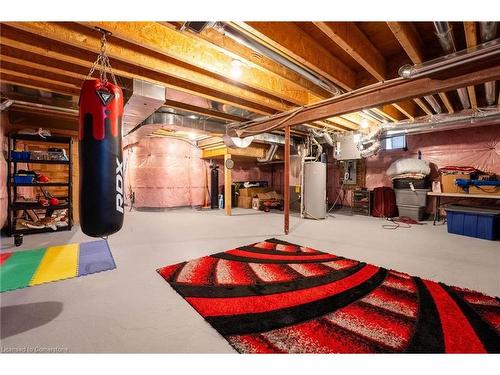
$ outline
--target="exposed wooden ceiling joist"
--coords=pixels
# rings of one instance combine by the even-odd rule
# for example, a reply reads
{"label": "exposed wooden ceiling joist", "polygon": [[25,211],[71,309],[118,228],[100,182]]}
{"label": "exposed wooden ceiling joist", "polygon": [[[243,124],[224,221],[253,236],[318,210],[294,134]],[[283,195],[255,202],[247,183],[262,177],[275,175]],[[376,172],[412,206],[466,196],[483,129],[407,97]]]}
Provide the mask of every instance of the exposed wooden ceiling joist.
{"label": "exposed wooden ceiling joist", "polygon": [[[233,84],[228,84],[208,75],[175,65],[169,61],[158,56],[146,54],[124,46],[110,44],[108,50],[115,72],[126,77],[143,79],[216,100],[263,114],[268,114],[278,110],[284,110],[289,107],[282,100],[269,98]],[[1,25],[2,44],[74,64],[91,67],[93,60],[82,59],[78,52],[80,48],[87,54],[98,53],[100,46],[99,34],[91,31],[83,36],[66,24],[54,23],[32,22],[26,23],[11,23],[7,26]],[[31,34],[23,36],[20,32],[17,37],[13,27]],[[71,46],[75,48],[65,48],[61,45]],[[81,26],[81,29],[89,30]],[[49,42],[54,39],[54,43]]]}
{"label": "exposed wooden ceiling joist", "polygon": [[73,88],[35,79],[31,77],[28,78],[20,76],[16,74],[1,72],[0,77],[1,82],[6,83],[12,84],[45,91],[68,95],[77,96],[79,95],[80,91],[79,89]]}
{"label": "exposed wooden ceiling joist", "polygon": [[[362,66],[374,77],[379,81],[383,81],[387,79],[387,64],[383,56],[359,28],[352,22],[313,22],[322,32]],[[398,110],[390,106],[386,106],[380,110],[393,121],[397,121],[403,118]]]}
{"label": "exposed wooden ceiling joist", "polygon": [[[413,63],[414,64],[420,64],[424,62],[423,43],[417,31],[411,22],[387,22],[387,24]],[[449,113],[453,113],[454,109],[445,93],[438,93]],[[423,103],[420,99],[414,101],[428,114],[433,114]]]}
{"label": "exposed wooden ceiling joist", "polygon": [[317,98],[325,98],[331,96],[326,90],[311,82],[299,74],[287,68],[267,57],[226,36],[212,28],[207,28],[198,34],[191,33],[189,37],[202,39],[210,43],[224,53],[234,58],[246,60],[252,65],[260,66],[262,68],[279,76],[288,81],[293,82],[312,95],[308,102],[312,102]]}
{"label": "exposed wooden ceiling joist", "polygon": [[414,118],[418,116],[417,107],[414,101],[403,101],[401,102],[395,103],[393,104],[397,109],[408,117],[409,119],[414,120]]}
{"label": "exposed wooden ceiling joist", "polygon": [[315,40],[296,25],[290,22],[236,22],[234,24],[250,35],[259,39],[280,53],[284,54],[292,58],[309,69],[321,75],[345,89],[350,90],[356,88],[356,76],[355,72],[337,58],[331,54]]}
{"label": "exposed wooden ceiling joist", "polygon": [[[466,40],[467,48],[473,47],[477,45],[477,33],[476,22],[464,22],[464,28]],[[475,86],[467,86],[467,90],[471,104],[472,109],[477,109],[477,102],[475,90]]]}
{"label": "exposed wooden ceiling joist", "polygon": [[352,57],[380,82],[386,80],[386,61],[382,55],[373,45],[370,41],[356,25],[352,22],[314,22],[315,25],[326,35]]}
{"label": "exposed wooden ceiling joist", "polygon": [[240,57],[241,64],[238,68],[239,76],[232,78],[233,58],[204,40],[193,38],[188,34],[170,29],[156,22],[82,22],[86,26],[93,28],[98,27],[112,32],[113,36],[133,44],[156,52],[175,60],[188,64],[194,68],[198,68],[216,75],[218,79],[251,88],[299,105],[306,104],[308,99],[306,90],[294,82],[289,81],[255,64],[245,61]]}

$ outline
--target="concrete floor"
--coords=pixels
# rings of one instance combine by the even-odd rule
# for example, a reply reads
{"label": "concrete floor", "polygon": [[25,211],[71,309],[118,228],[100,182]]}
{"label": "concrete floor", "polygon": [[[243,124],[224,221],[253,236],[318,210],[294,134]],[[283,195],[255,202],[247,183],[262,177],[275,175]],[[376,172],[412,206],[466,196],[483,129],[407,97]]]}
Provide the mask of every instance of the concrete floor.
{"label": "concrete floor", "polygon": [[[266,213],[235,208],[233,217],[227,217],[220,211],[199,212],[191,209],[179,209],[162,212],[127,212],[124,228],[118,234],[110,237],[109,242],[117,266],[115,270],[8,292],[1,294],[1,348],[3,352],[30,350],[73,352],[157,352],[235,353],[228,343],[196,313],[155,271],[159,267],[195,258],[272,237],[278,238],[426,278],[481,291],[490,295],[500,296],[500,243],[447,234],[445,225],[433,227],[431,223],[409,229],[385,230],[381,227],[385,220],[367,217],[337,215],[322,221],[302,220],[295,216],[291,218],[291,235],[282,235],[282,217],[280,213]],[[91,240],[76,227],[70,232],[26,236],[21,248],[13,248],[13,238],[2,238],[2,251],[15,251],[43,246]]]}

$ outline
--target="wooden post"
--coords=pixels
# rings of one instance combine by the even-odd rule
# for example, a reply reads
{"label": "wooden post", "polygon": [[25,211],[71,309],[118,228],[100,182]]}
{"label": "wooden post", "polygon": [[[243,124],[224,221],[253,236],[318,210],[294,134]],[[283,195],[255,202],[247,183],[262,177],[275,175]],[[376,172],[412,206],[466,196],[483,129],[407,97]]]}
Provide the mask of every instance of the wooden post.
{"label": "wooden post", "polygon": [[290,186],[289,188],[290,182],[290,126],[285,126],[285,134],[284,167],[284,233],[287,234],[289,233],[289,222],[290,190]]}
{"label": "wooden post", "polygon": [[231,216],[232,200],[232,191],[231,187],[232,185],[231,170],[226,167],[226,161],[230,159],[231,159],[231,154],[225,153],[224,156],[224,207],[226,215]]}

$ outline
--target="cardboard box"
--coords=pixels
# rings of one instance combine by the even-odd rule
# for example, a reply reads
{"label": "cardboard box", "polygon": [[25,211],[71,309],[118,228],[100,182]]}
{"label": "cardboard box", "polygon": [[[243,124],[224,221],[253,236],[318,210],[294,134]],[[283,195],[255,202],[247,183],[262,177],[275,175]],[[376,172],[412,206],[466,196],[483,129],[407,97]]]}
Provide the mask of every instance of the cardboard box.
{"label": "cardboard box", "polygon": [[241,194],[238,198],[238,207],[241,208],[245,208],[249,209],[252,208],[252,197],[245,196],[241,196]]}
{"label": "cardboard box", "polygon": [[465,193],[464,189],[456,185],[455,181],[457,180],[455,179],[470,179],[470,174],[441,174],[441,183],[442,189],[441,189],[443,193]]}
{"label": "cardboard box", "polygon": [[264,193],[272,191],[274,189],[267,187],[257,187],[253,188],[240,188],[239,191],[239,196],[246,197],[253,197],[258,194],[260,193]]}
{"label": "cardboard box", "polygon": [[473,195],[474,194],[483,194],[495,196],[495,195],[500,196],[500,186],[479,186],[481,187],[474,186],[470,186],[469,189],[469,194]]}

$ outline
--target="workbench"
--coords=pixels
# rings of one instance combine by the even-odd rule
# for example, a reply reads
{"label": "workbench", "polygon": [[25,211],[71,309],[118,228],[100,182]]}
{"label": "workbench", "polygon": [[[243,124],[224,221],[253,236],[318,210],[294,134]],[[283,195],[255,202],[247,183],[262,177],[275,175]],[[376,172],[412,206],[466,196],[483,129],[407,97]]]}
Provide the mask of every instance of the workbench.
{"label": "workbench", "polygon": [[439,222],[439,210],[441,207],[441,197],[445,197],[461,199],[487,199],[500,200],[500,195],[482,194],[457,193],[448,193],[432,192],[428,192],[427,195],[434,197],[434,217],[433,224],[434,226],[438,220]]}

